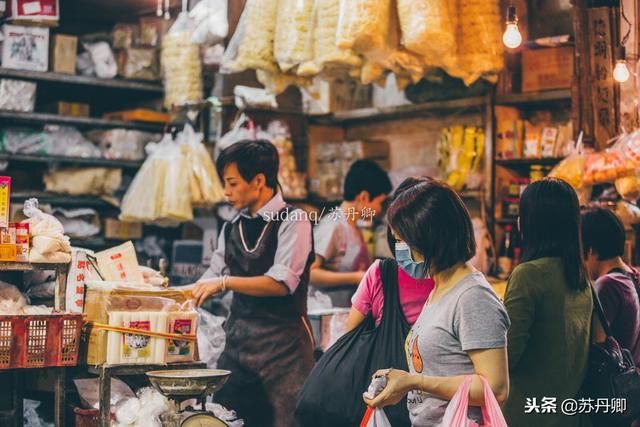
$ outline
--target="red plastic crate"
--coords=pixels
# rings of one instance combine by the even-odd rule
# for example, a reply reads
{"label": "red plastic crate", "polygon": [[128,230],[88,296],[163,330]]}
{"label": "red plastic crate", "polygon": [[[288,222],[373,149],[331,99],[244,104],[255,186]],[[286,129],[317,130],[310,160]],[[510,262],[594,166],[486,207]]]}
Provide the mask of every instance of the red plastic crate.
{"label": "red plastic crate", "polygon": [[81,330],[83,322],[81,314],[53,314],[48,315],[0,316],[0,371],[10,369],[73,366],[77,365]]}

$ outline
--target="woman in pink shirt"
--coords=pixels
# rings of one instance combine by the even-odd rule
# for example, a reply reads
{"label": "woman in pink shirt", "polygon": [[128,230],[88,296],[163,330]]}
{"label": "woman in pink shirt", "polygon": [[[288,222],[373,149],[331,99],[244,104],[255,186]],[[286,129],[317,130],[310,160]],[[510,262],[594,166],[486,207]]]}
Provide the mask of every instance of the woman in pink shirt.
{"label": "woman in pink shirt", "polygon": [[[400,301],[406,322],[411,326],[415,323],[429,295],[435,286],[432,278],[424,278],[425,274],[421,271],[414,271],[410,250],[405,244],[397,242],[390,229],[387,230],[387,236],[389,247],[395,250],[395,257],[398,263],[398,288]],[[368,269],[352,299],[352,307],[348,318],[347,331],[354,329],[364,321],[369,314],[373,316],[376,326],[380,323],[384,304],[384,300],[380,270],[380,261],[375,261]],[[391,198],[394,199],[406,189],[418,183],[428,181],[428,177],[409,178],[402,182]]]}

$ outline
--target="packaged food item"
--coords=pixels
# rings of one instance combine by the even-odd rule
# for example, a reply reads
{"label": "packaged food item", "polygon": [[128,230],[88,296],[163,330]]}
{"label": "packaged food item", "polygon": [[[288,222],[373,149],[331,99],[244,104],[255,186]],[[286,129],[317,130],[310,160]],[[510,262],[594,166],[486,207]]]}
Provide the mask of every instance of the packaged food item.
{"label": "packaged food item", "polygon": [[31,24],[35,23],[56,26],[60,18],[59,4],[59,0],[6,0],[7,14],[10,20]]}
{"label": "packaged food item", "polygon": [[0,244],[0,261],[9,262],[15,262],[17,259],[17,248],[15,244]]}
{"label": "packaged food item", "polygon": [[337,43],[340,48],[347,49],[351,49],[363,53],[369,51],[383,51],[386,47],[386,39],[389,33],[392,0],[340,0],[339,20],[337,30]]}
{"label": "packaged food item", "polygon": [[100,273],[105,280],[119,282],[130,282],[139,284],[143,283],[143,277],[140,271],[134,244],[130,241],[116,247],[100,252],[96,253],[96,259]]}
{"label": "packaged food item", "polygon": [[429,63],[444,65],[441,59],[455,51],[455,37],[457,23],[455,19],[455,3],[439,0],[434,1],[428,0],[398,0],[398,14],[402,31],[402,44],[408,49],[426,57]]}
{"label": "packaged food item", "polygon": [[[198,319],[198,313],[195,311],[185,311],[181,312],[170,312],[168,316],[168,333],[184,335],[194,335],[197,333]],[[196,342],[191,341],[167,340],[167,348],[166,363],[181,362],[189,362],[194,360],[195,356]]]}
{"label": "packaged food item", "polygon": [[51,56],[50,60],[51,66],[51,70],[55,72],[69,74],[75,74],[76,68],[78,42],[78,38],[75,36],[59,34],[55,34],[52,36],[51,49]]}
{"label": "packaged food item", "polygon": [[278,2],[277,21],[275,32],[274,49],[274,54],[280,68],[284,72],[288,71],[299,64],[311,59],[312,52],[308,48],[310,43],[309,38],[312,34],[313,12],[314,0],[281,0]]}
{"label": "packaged food item", "polygon": [[584,179],[585,184],[590,185],[599,183],[612,182],[619,178],[632,174],[634,170],[633,165],[629,164],[618,150],[612,149],[608,151],[599,152],[587,155],[585,162]]}
{"label": "packaged food item", "polygon": [[199,133],[194,132],[191,126],[187,125],[179,137],[179,142],[186,151],[185,160],[190,165],[189,184],[192,205],[199,206],[210,207],[224,199],[224,192],[211,157],[202,143],[203,135]]}
{"label": "packaged food item", "polygon": [[138,36],[138,28],[136,25],[126,24],[119,23],[114,26],[113,33],[113,41],[112,41],[114,49],[125,49],[129,48],[133,46]]}
{"label": "packaged food item", "polygon": [[[107,339],[107,364],[161,364],[166,363],[166,344],[163,338],[149,336],[132,332],[121,332],[109,331]],[[167,333],[167,312],[140,311],[111,311],[109,315],[109,325],[151,332]]]}
{"label": "packaged food item", "polygon": [[162,40],[161,61],[165,89],[164,106],[170,110],[173,105],[182,105],[201,101],[203,95],[202,78],[202,72],[199,47],[192,39],[193,24],[187,13],[181,13],[172,27]]}
{"label": "packaged food item", "polygon": [[314,76],[322,72],[324,76],[331,77],[338,75],[343,75],[347,72],[362,65],[362,60],[353,50],[340,48],[337,44],[336,39],[340,8],[339,0],[316,0],[314,4],[314,12],[315,25],[313,31],[313,36],[310,48],[313,53],[313,59],[300,65],[298,69],[298,75],[306,77]]}
{"label": "packaged food item", "polygon": [[166,20],[160,17],[141,17],[139,21],[139,29],[137,46],[142,47],[160,47],[162,38],[169,28],[170,20]]}
{"label": "packaged food item", "polygon": [[34,82],[30,82],[21,80],[7,79],[0,79],[0,109],[2,110],[24,112],[33,112],[35,107],[35,101],[37,84]]}
{"label": "packaged food item", "polygon": [[120,51],[118,55],[118,74],[127,79],[149,80],[152,81],[158,80],[159,76],[159,66],[156,48],[127,48]]}
{"label": "packaged food item", "polygon": [[524,153],[523,151],[524,158],[541,158],[541,152],[540,129],[536,126],[529,122],[525,122],[525,130]]}
{"label": "packaged food item", "polygon": [[16,262],[29,262],[29,247],[30,242],[29,223],[16,223]]}
{"label": "packaged food item", "polygon": [[10,206],[11,184],[11,177],[7,176],[0,176],[0,227],[7,228],[9,225]]}
{"label": "packaged food item", "polygon": [[0,243],[5,244],[16,244],[16,224],[10,223],[8,227],[0,228]]}
{"label": "packaged food item", "polygon": [[544,170],[543,166],[539,165],[531,165],[529,176],[529,178],[531,183],[542,180],[545,176]]}
{"label": "packaged food item", "polygon": [[553,157],[557,140],[558,134],[558,128],[554,127],[545,127],[542,132],[541,139],[541,157]]}
{"label": "packaged food item", "polygon": [[278,0],[247,0],[236,30],[230,41],[223,58],[222,72],[240,72],[249,69],[263,70],[271,72],[278,72],[274,51],[274,42],[276,29]]}
{"label": "packaged food item", "polygon": [[2,45],[2,64],[3,68],[18,69],[36,71],[48,72],[49,48],[49,29],[41,27],[29,27],[13,25],[3,25],[4,39]]}
{"label": "packaged food item", "polygon": [[640,199],[640,177],[637,175],[633,175],[621,178],[618,178],[615,182],[615,187],[617,191],[623,199],[634,202]]}

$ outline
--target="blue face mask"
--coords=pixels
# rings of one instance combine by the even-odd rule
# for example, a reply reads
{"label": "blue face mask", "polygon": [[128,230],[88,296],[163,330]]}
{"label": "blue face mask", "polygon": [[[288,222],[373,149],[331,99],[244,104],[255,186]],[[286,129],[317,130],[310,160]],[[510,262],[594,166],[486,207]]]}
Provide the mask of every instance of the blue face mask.
{"label": "blue face mask", "polygon": [[424,279],[427,275],[424,262],[415,262],[412,257],[411,251],[409,247],[406,243],[402,242],[398,242],[395,246],[395,253],[398,264],[401,268],[411,276],[416,279]]}

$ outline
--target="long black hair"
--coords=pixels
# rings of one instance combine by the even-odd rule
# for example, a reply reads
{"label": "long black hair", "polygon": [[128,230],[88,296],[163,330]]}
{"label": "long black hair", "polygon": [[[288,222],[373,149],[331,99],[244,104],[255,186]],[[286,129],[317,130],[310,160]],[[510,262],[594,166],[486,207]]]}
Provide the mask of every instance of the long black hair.
{"label": "long black hair", "polygon": [[562,180],[554,178],[546,178],[529,185],[521,195],[520,206],[520,231],[523,244],[523,263],[545,257],[554,257],[561,258],[567,283],[570,289],[579,290],[585,289],[588,284],[586,277],[580,230],[580,212],[578,199],[575,191],[569,184]]}
{"label": "long black hair", "polygon": [[395,201],[391,205],[387,213],[388,222],[401,239],[423,256],[427,271],[432,275],[442,272],[462,262],[467,262],[475,255],[476,247],[472,223],[468,212],[463,202],[454,190],[447,185],[436,180],[430,180],[415,184],[399,194]]}

